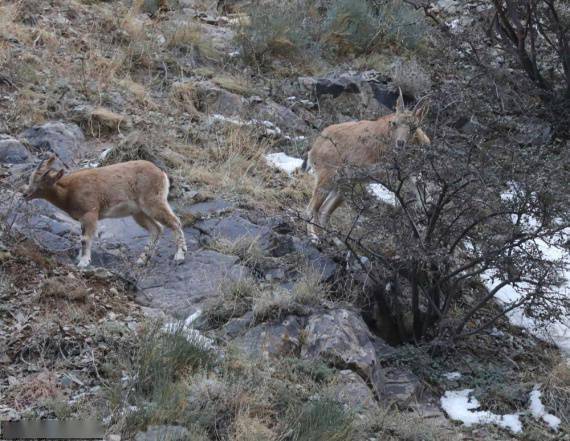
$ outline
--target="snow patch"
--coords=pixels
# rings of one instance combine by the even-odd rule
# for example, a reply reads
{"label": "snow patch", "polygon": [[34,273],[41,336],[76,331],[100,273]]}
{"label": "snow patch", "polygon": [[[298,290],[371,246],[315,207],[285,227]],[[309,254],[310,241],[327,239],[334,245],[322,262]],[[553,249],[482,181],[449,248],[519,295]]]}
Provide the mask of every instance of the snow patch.
{"label": "snow patch", "polygon": [[[552,321],[548,323],[543,323],[525,315],[523,307],[513,309],[506,315],[511,323],[527,330],[534,336],[543,340],[557,345],[566,356],[570,356],[570,310],[566,312],[559,321]],[[501,288],[497,293],[495,297],[504,307],[514,304],[523,297],[522,291],[529,286],[523,283],[515,285],[507,285]],[[550,245],[540,239],[535,242],[543,253],[545,258],[553,261],[565,258],[564,253],[558,248]],[[483,281],[488,290],[491,290],[501,283],[500,279],[494,276],[493,271],[486,271],[482,276]],[[566,296],[570,296],[570,270],[567,266],[562,276],[567,281],[557,289]],[[570,238],[570,232],[564,232]]]}
{"label": "snow patch", "polygon": [[443,375],[447,380],[451,380],[451,381],[460,379],[462,376],[463,375],[459,372],[451,372],[447,373],[444,373]]}
{"label": "snow patch", "polygon": [[500,415],[487,411],[475,410],[480,407],[480,402],[470,395],[474,389],[466,389],[455,391],[447,391],[441,399],[441,407],[451,419],[459,421],[469,427],[475,424],[495,424],[503,428],[508,429],[514,433],[518,433],[522,432],[522,425],[518,414],[510,414]]}
{"label": "snow patch", "polygon": [[167,323],[162,326],[162,331],[171,334],[176,334],[180,333],[190,343],[200,347],[205,350],[214,350],[215,348],[213,340],[203,335],[197,330],[192,328],[191,324],[195,319],[190,320],[195,313],[183,321],[179,321]]}
{"label": "snow patch", "polygon": [[368,185],[368,189],[375,197],[381,201],[394,206],[397,204],[397,201],[394,193],[386,188],[386,187],[378,183],[373,183]]}
{"label": "snow patch", "polygon": [[530,394],[530,398],[529,409],[533,417],[538,420],[541,419],[552,429],[557,432],[561,421],[559,418],[552,414],[547,413],[545,408],[540,398],[543,393],[535,386],[534,390]]}
{"label": "snow patch", "polygon": [[[544,323],[526,316],[522,307],[513,309],[506,314],[511,323],[525,329],[538,338],[557,345],[566,356],[570,358],[570,311],[566,311],[560,320]],[[506,285],[499,290],[495,298],[506,308],[522,299],[524,289],[529,287],[523,283],[513,285]],[[560,248],[552,245],[541,239],[534,241],[547,260],[554,261],[563,261],[568,258],[567,254]],[[566,280],[558,289],[560,294],[570,298],[570,268],[567,263],[561,276]],[[488,290],[492,290],[502,282],[492,271],[487,271],[481,276]],[[514,199],[517,193],[521,191],[516,182],[507,182],[508,189],[501,194],[502,201],[510,201]],[[539,226],[538,220],[526,215],[519,222],[530,230]],[[559,233],[562,239],[570,240],[570,227]],[[517,220],[513,214],[513,223]]]}
{"label": "snow patch", "polygon": [[189,316],[188,317],[184,322],[185,326],[191,326],[194,321],[199,318],[202,314],[202,310],[198,309],[198,310]]}
{"label": "snow patch", "polygon": [[293,136],[285,135],[281,129],[272,122],[267,120],[260,120],[254,119],[248,120],[244,120],[237,118],[228,117],[220,114],[213,114],[208,118],[212,121],[220,121],[239,126],[245,126],[258,127],[263,129],[265,135],[284,139],[288,141],[299,142],[308,139],[304,136]]}
{"label": "snow patch", "polygon": [[105,159],[112,150],[113,148],[111,147],[106,149],[100,154],[99,158],[101,161]]}
{"label": "snow patch", "polygon": [[300,169],[303,163],[303,160],[299,158],[295,158],[287,155],[283,152],[273,153],[265,155],[265,158],[269,165],[280,169],[291,175],[295,170]]}

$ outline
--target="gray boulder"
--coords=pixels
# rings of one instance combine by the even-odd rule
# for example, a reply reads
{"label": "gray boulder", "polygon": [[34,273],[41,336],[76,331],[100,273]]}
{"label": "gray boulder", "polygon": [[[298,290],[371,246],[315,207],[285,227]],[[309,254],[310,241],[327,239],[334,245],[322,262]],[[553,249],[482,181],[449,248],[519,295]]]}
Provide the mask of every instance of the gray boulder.
{"label": "gray boulder", "polygon": [[173,265],[171,252],[165,252],[163,257],[158,260],[155,259],[153,265],[139,281],[138,285],[139,289],[136,296],[136,301],[146,306],[159,308],[179,319],[183,319],[198,309],[211,297],[218,295],[220,285],[229,280],[237,280],[249,274],[249,270],[238,263],[239,257],[226,255],[210,250],[201,250],[188,254],[182,265]]}
{"label": "gray boulder", "polygon": [[347,410],[363,413],[378,411],[379,407],[372,392],[363,379],[357,374],[350,370],[341,370],[338,374],[338,379],[331,387],[330,392],[335,400],[343,404]]}
{"label": "gray boulder", "polygon": [[279,104],[271,100],[268,100],[253,106],[252,113],[256,119],[269,121],[279,128],[283,132],[287,134],[308,134],[310,129],[306,122],[289,108]]}
{"label": "gray boulder", "polygon": [[281,357],[293,354],[297,352],[300,346],[300,339],[303,322],[301,318],[294,316],[290,316],[280,322],[268,323],[264,323],[249,330],[242,336],[235,339],[234,342],[240,349],[250,356],[255,358],[264,357],[262,358]]}
{"label": "gray boulder", "polygon": [[0,163],[13,164],[18,164],[28,162],[32,157],[26,147],[20,142],[16,139],[8,135],[0,134]]}
{"label": "gray boulder", "polygon": [[382,392],[382,396],[387,400],[395,403],[401,406],[406,406],[416,399],[420,389],[420,381],[414,374],[404,369],[387,368],[383,371],[385,383]]}
{"label": "gray boulder", "polygon": [[344,309],[338,309],[317,314],[310,317],[304,331],[305,341],[301,351],[301,357],[309,359],[322,359],[341,369],[350,369],[357,372],[372,383],[378,396],[383,387],[383,380],[381,371],[377,361],[376,352],[373,342],[374,338],[360,316],[352,311]]}
{"label": "gray boulder", "polygon": [[245,106],[247,105],[247,100],[243,97],[235,93],[230,92],[220,87],[209,81],[199,81],[194,84],[195,96],[194,95],[196,109],[202,112],[212,114],[218,114],[229,117],[233,116],[236,117],[244,113]]}
{"label": "gray boulder", "polygon": [[46,155],[54,152],[63,162],[71,167],[75,161],[79,158],[85,138],[81,129],[75,124],[56,121],[34,126],[22,132],[19,137],[26,140],[32,148],[34,153]]}
{"label": "gray boulder", "polygon": [[[302,91],[307,92],[319,102],[321,113],[333,115],[333,120],[338,122],[353,119],[375,119],[394,111],[399,91],[390,84],[389,78],[385,77],[374,71],[357,73],[352,72],[337,74],[326,77],[299,77],[298,82]],[[412,97],[403,96],[405,103],[409,105],[413,101]]]}

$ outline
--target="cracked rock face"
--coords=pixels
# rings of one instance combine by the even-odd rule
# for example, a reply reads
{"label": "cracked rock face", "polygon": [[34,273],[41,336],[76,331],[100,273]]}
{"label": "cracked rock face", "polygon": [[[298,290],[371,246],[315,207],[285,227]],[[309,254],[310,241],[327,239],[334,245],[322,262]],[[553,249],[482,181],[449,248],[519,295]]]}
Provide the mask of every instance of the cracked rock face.
{"label": "cracked rock face", "polygon": [[242,336],[234,340],[238,347],[248,354],[253,357],[281,357],[294,354],[299,350],[301,342],[301,334],[303,323],[303,319],[295,316],[290,316],[281,322],[271,323],[264,323],[249,330]]}
{"label": "cracked rock face", "polygon": [[318,358],[326,360],[337,368],[354,370],[358,372],[370,381],[378,392],[382,389],[383,383],[382,374],[377,361],[377,356],[371,333],[360,316],[354,312],[343,308],[314,315],[309,318],[305,330],[306,342],[301,351],[301,357],[312,359]]}
{"label": "cracked rock face", "polygon": [[338,374],[338,379],[336,383],[332,388],[333,395],[337,401],[343,404],[347,410],[355,411],[364,413],[377,411],[379,407],[372,392],[363,379],[357,374],[350,370],[341,370]]}

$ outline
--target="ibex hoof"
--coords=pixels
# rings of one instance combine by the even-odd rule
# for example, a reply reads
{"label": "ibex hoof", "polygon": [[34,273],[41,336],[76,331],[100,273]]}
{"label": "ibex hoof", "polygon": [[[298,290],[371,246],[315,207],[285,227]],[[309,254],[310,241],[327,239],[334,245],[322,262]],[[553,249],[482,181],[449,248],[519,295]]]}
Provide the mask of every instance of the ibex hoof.
{"label": "ibex hoof", "polygon": [[90,260],[85,259],[81,259],[77,264],[78,268],[85,268],[89,266],[90,264]]}
{"label": "ibex hoof", "polygon": [[320,243],[320,240],[318,236],[314,234],[311,234],[309,237],[310,242],[316,245]]}
{"label": "ibex hoof", "polygon": [[174,258],[174,262],[178,264],[179,264],[183,263],[185,259],[185,255],[184,251],[180,250],[178,250],[175,255]]}
{"label": "ibex hoof", "polygon": [[148,262],[149,258],[145,255],[142,255],[137,259],[136,264],[139,266],[145,266]]}

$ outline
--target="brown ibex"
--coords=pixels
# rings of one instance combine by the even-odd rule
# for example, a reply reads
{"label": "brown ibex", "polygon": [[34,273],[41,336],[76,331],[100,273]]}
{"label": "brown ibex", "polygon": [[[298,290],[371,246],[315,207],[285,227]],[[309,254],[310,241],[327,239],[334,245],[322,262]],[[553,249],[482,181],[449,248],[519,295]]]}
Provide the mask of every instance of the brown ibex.
{"label": "brown ibex", "polygon": [[99,168],[79,170],[66,175],[63,169],[57,170],[52,167],[56,158],[53,154],[46,160],[42,161],[30,176],[29,183],[24,193],[25,200],[40,198],[48,201],[81,223],[82,235],[78,266],[85,267],[89,265],[91,260],[91,247],[99,219],[110,218],[118,218],[132,216],[136,222],[150,233],[150,239],[143,252],[137,260],[137,264],[145,264],[149,258],[151,251],[155,248],[163,229],[162,225],[169,227],[174,232],[177,248],[174,259],[178,263],[184,260],[187,248],[180,221],[169,206],[167,199],[169,188],[169,180],[166,174],[151,162],[140,160],[120,163]]}
{"label": "brown ibex", "polygon": [[315,240],[319,240],[315,230],[315,225],[326,227],[332,212],[342,204],[343,198],[335,181],[335,177],[341,168],[346,167],[366,168],[381,163],[391,148],[403,149],[409,143],[430,144],[430,139],[419,126],[425,116],[428,107],[426,101],[414,111],[405,110],[403,97],[400,89],[395,112],[373,121],[366,120],[332,125],[326,128],[317,138],[308,154],[305,168],[311,167],[315,173],[315,182],[312,197],[306,211],[305,215],[308,221],[308,233]]}

